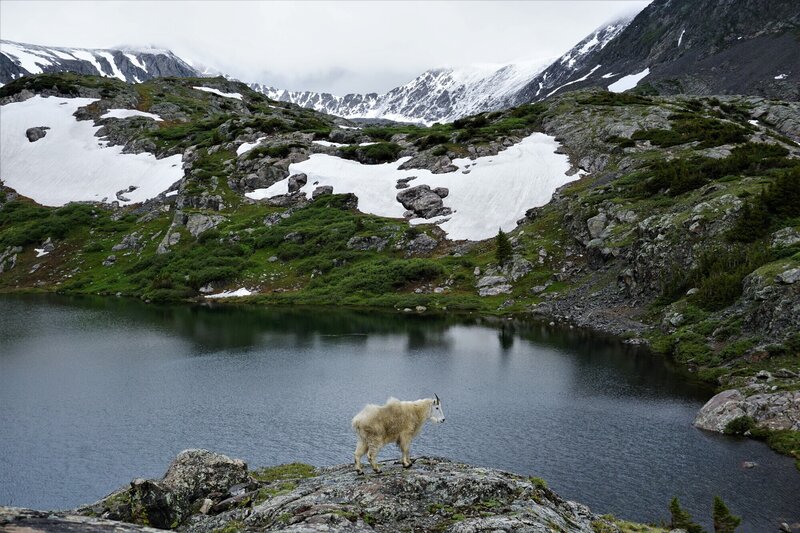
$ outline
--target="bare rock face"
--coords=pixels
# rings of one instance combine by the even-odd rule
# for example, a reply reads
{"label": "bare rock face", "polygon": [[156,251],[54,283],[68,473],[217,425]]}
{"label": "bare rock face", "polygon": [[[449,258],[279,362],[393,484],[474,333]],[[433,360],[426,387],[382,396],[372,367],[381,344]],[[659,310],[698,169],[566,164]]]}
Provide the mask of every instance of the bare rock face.
{"label": "bare rock face", "polygon": [[739,390],[731,389],[719,393],[709,400],[699,412],[695,419],[694,425],[699,428],[719,432],[723,432],[727,424],[733,420],[744,416],[748,416],[754,419],[757,426],[772,430],[800,430],[800,391],[787,391],[772,393],[765,393],[746,396]]}

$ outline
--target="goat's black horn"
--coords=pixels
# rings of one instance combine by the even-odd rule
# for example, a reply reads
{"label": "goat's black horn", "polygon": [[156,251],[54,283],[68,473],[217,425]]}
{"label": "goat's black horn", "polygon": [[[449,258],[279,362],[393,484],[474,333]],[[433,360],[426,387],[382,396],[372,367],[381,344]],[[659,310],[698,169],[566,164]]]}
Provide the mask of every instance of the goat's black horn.
{"label": "goat's black horn", "polygon": [[440,403],[440,399],[439,399],[438,395],[434,394],[435,398],[437,403]]}

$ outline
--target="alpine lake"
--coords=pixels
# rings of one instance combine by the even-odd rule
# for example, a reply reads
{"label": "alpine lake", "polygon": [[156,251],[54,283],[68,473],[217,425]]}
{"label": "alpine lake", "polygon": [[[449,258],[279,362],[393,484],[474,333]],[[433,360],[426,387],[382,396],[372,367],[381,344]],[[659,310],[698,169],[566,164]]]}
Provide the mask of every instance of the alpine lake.
{"label": "alpine lake", "polygon": [[[800,476],[791,459],[776,454],[760,442],[708,433],[692,427],[693,417],[714,390],[650,352],[590,333],[541,323],[464,315],[442,316],[334,309],[270,308],[235,305],[157,306],[119,298],[78,298],[50,295],[3,295],[0,304],[0,504],[50,510],[69,508],[96,500],[137,477],[159,478],[179,450],[205,448],[246,460],[251,467],[293,462],[327,465],[351,462],[356,439],[349,421],[366,403],[382,403],[390,396],[410,400],[439,394],[447,420],[444,424],[426,426],[412,445],[412,456],[432,455],[542,478],[561,496],[589,505],[594,512],[642,522],[668,522],[668,502],[675,495],[698,522],[710,527],[713,496],[719,495],[743,521],[740,531],[776,531],[780,522],[800,522]],[[380,460],[398,459],[399,451],[392,445],[381,451]]]}

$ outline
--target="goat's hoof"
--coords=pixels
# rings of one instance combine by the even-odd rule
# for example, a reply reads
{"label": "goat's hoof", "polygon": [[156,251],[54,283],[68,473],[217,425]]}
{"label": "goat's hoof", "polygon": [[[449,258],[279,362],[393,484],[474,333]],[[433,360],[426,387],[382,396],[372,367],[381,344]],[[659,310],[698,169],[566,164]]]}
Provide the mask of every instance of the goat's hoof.
{"label": "goat's hoof", "polygon": [[411,467],[413,464],[414,463],[411,463],[407,464],[403,464],[403,468],[406,469],[411,468]]}
{"label": "goat's hoof", "polygon": [[373,471],[375,472],[373,473],[378,474],[382,474],[382,470],[378,469]]}
{"label": "goat's hoof", "polygon": [[361,470],[357,470],[359,471],[356,471],[356,475],[361,476],[365,475],[363,474],[365,473]]}

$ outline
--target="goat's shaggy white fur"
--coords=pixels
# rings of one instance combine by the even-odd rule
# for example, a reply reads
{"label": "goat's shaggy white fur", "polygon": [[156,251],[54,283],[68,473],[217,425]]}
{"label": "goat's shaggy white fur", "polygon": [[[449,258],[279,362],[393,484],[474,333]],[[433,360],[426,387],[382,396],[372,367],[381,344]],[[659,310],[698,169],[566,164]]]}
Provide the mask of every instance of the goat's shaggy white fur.
{"label": "goat's shaggy white fur", "polygon": [[445,421],[438,399],[422,399],[414,401],[401,401],[391,396],[383,406],[368,403],[352,420],[352,426],[359,438],[354,455],[356,472],[362,473],[361,457],[366,453],[373,470],[377,473],[381,472],[375,459],[381,448],[390,443],[396,443],[401,450],[403,467],[407,468],[411,466],[409,455],[411,441],[417,436],[428,419],[438,422]]}

